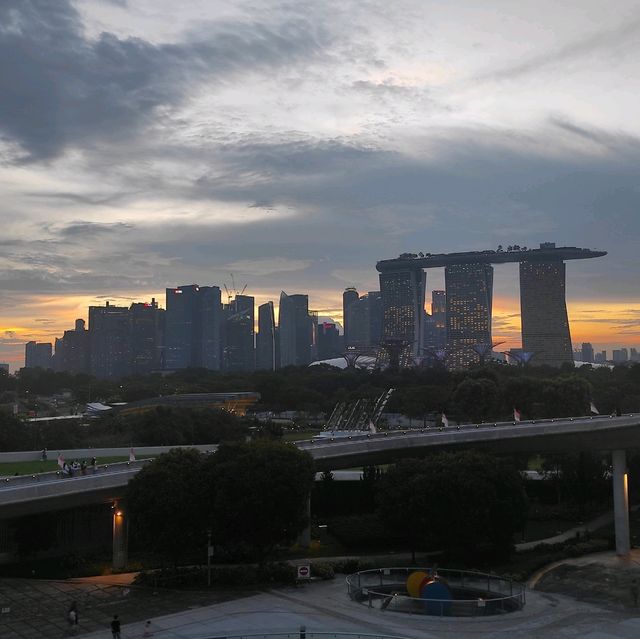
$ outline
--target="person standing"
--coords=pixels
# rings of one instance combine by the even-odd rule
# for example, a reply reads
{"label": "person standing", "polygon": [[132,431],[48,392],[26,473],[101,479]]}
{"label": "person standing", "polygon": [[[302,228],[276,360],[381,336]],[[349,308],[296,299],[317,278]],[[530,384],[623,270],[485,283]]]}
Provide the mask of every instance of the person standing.
{"label": "person standing", "polygon": [[151,626],[151,622],[149,619],[145,624],[143,633],[143,637],[151,637],[153,636],[153,632]]}
{"label": "person standing", "polygon": [[121,623],[117,614],[115,614],[110,624],[112,633],[113,639],[121,639],[120,629],[121,627]]}

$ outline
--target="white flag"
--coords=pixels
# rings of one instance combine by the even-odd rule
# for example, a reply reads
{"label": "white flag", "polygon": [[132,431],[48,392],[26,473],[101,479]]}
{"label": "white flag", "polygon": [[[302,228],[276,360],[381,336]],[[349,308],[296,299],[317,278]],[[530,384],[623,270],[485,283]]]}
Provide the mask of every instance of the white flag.
{"label": "white flag", "polygon": [[64,456],[60,453],[59,452],[57,459],[57,464],[61,469],[64,465]]}
{"label": "white flag", "polygon": [[136,461],[135,453],[133,448],[130,448],[129,459],[130,462],[132,462]]}
{"label": "white flag", "polygon": [[592,400],[590,403],[590,412],[595,415],[599,415],[600,414],[593,402]]}
{"label": "white flag", "polygon": [[441,418],[442,422],[442,426],[446,428],[447,427],[449,426],[449,421],[445,414],[443,413],[442,412]]}
{"label": "white flag", "polygon": [[516,408],[514,406],[513,413],[514,421],[516,422],[520,422],[521,420],[521,415],[520,411]]}

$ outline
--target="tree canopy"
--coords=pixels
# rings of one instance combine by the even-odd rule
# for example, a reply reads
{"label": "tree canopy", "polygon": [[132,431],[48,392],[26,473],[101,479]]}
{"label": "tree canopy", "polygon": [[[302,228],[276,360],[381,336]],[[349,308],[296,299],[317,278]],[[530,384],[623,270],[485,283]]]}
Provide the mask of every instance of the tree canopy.
{"label": "tree canopy", "polygon": [[380,513],[384,521],[396,531],[403,533],[416,545],[432,549],[441,549],[452,555],[470,558],[480,549],[488,547],[498,554],[507,554],[511,548],[514,533],[522,528],[526,520],[527,502],[521,477],[517,470],[501,459],[475,452],[442,452],[422,460],[403,460],[388,471],[384,478],[379,499]]}
{"label": "tree canopy", "polygon": [[314,480],[313,459],[307,454],[290,445],[264,440],[253,443],[222,444],[217,452],[204,456],[194,449],[175,449],[159,457],[141,470],[128,486],[127,499],[132,515],[132,532],[137,543],[176,562],[183,558],[188,550],[205,545],[207,529],[211,530],[215,544],[224,547],[232,554],[250,555],[261,560],[267,557],[279,543],[291,543],[308,523],[306,505]]}

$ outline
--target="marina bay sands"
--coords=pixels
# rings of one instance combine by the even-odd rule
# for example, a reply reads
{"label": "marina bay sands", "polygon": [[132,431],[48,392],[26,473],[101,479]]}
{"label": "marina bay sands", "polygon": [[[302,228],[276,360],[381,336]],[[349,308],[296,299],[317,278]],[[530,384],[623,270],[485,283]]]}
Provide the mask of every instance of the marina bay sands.
{"label": "marina bay sands", "polygon": [[[443,254],[405,253],[394,259],[379,261],[376,266],[379,273],[383,312],[383,338],[391,354],[395,354],[400,364],[429,354],[452,369],[461,369],[483,360],[492,350],[492,317],[494,264],[519,263],[522,336],[522,350],[516,355],[521,362],[526,363],[533,358],[536,364],[557,366],[574,361],[566,302],[566,261],[604,256],[607,252],[575,247],[556,247],[554,243],[542,243],[536,250],[517,246],[504,249]],[[446,343],[439,349],[425,348],[425,301],[426,269],[444,267],[446,295]]]}

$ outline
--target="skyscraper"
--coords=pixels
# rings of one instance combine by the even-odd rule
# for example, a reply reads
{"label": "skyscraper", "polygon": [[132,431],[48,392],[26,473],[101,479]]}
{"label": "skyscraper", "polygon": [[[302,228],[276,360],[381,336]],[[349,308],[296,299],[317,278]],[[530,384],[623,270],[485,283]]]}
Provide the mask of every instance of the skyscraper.
{"label": "skyscraper", "polygon": [[581,352],[581,362],[592,363],[594,362],[594,350],[591,343],[582,343]]}
{"label": "skyscraper", "polygon": [[431,315],[433,319],[434,344],[435,348],[440,349],[445,348],[447,341],[447,322],[446,292],[442,290],[432,290]]}
{"label": "skyscraper", "polygon": [[324,360],[339,357],[341,353],[341,340],[335,323],[327,322],[322,322],[317,324],[316,329],[316,334],[317,360]]}
{"label": "skyscraper", "polygon": [[89,313],[90,373],[96,377],[101,378],[119,378],[131,373],[131,346],[129,316],[129,309],[125,307],[114,306],[107,302],[104,307],[90,306]]}
{"label": "skyscraper", "polygon": [[347,287],[343,293],[343,320],[344,342],[345,347],[352,346],[351,329],[349,315],[349,308],[351,305],[359,300],[359,295],[357,290],[353,287]]}
{"label": "skyscraper", "polygon": [[345,344],[347,348],[367,348],[370,344],[370,311],[368,297],[364,296],[351,302],[346,309],[345,324],[349,326],[349,342]]}
{"label": "skyscraper", "polygon": [[256,337],[256,368],[260,370],[275,370],[278,361],[276,355],[277,351],[276,346],[276,332],[274,306],[272,301],[268,301],[258,307],[258,333]]}
{"label": "skyscraper", "polygon": [[521,321],[522,325],[522,350],[534,353],[534,360],[537,365],[559,366],[564,363],[573,363],[572,346],[565,297],[565,264],[562,260],[550,261],[540,261],[530,260],[520,262]]}
{"label": "skyscraper", "polygon": [[382,296],[380,291],[369,291],[367,295],[369,310],[369,345],[373,347],[377,347],[382,339],[383,329],[383,313]]}
{"label": "skyscraper", "polygon": [[63,333],[63,337],[56,340],[54,360],[56,370],[74,373],[89,373],[90,353],[89,333],[85,328],[85,321],[82,319],[76,319],[74,330],[68,330]]}
{"label": "skyscraper", "polygon": [[201,367],[213,370],[221,370],[221,326],[222,314],[221,291],[217,286],[204,286],[190,285],[166,289],[165,342],[165,368],[171,370],[193,367]]}
{"label": "skyscraper", "polygon": [[50,369],[52,366],[52,343],[40,343],[33,341],[29,341],[25,347],[25,368],[37,368]]}
{"label": "skyscraper", "polygon": [[236,295],[225,307],[225,331],[223,369],[233,371],[251,371],[255,369],[254,323],[255,319],[254,309],[255,301],[253,297],[244,295]]}
{"label": "skyscraper", "polygon": [[406,268],[382,270],[379,275],[381,292],[383,317],[383,340],[404,340],[408,345],[401,357],[404,361],[408,355],[419,355],[422,347],[422,323],[424,310],[426,275],[422,268]]}
{"label": "skyscraper", "polygon": [[452,369],[465,368],[480,361],[480,357],[473,347],[491,344],[492,296],[493,280],[493,268],[490,264],[480,263],[451,264],[445,267],[447,335],[447,366]]}
{"label": "skyscraper", "polygon": [[150,303],[133,303],[129,308],[131,337],[131,367],[132,373],[142,375],[147,374],[154,370],[159,370],[162,366],[163,345],[164,337],[164,310],[159,308],[156,300],[152,299]]}
{"label": "skyscraper", "polygon": [[280,299],[278,329],[279,335],[280,357],[280,367],[293,365],[298,366],[308,365],[311,361],[311,346],[313,341],[312,330],[312,323],[308,308],[308,296],[300,294],[289,295],[282,291]]}

